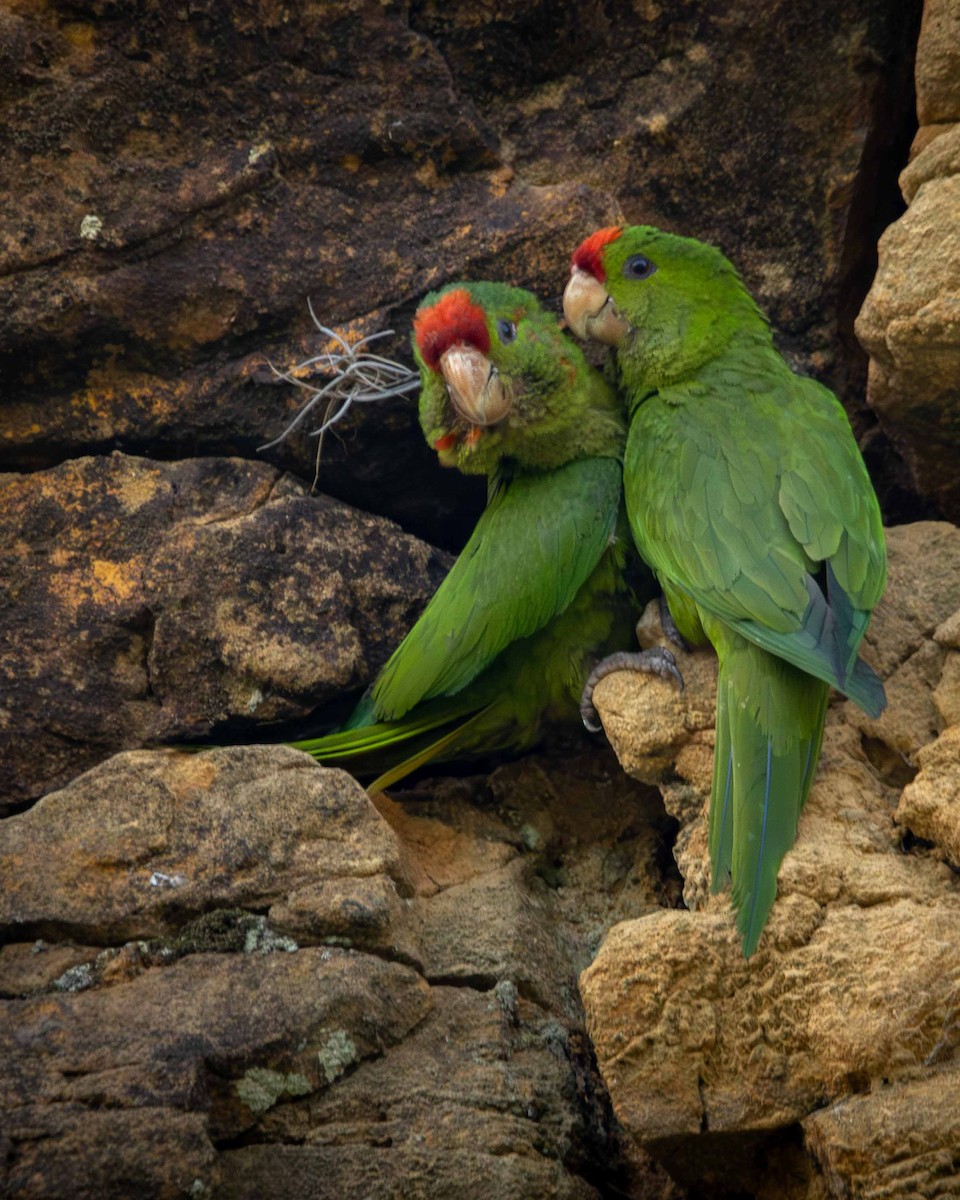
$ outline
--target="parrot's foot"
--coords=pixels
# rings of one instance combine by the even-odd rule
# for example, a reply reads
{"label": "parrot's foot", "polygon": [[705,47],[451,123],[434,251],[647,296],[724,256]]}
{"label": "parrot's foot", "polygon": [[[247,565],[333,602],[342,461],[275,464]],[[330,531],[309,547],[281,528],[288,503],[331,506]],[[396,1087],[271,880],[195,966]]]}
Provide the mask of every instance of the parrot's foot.
{"label": "parrot's foot", "polygon": [[665,595],[661,594],[659,598],[659,612],[661,627],[668,640],[686,652],[691,652],[692,646],[679,631],[674,621]]}
{"label": "parrot's foot", "polygon": [[584,725],[589,732],[596,733],[602,729],[599,715],[592,701],[593,692],[598,682],[607,675],[619,670],[633,670],[655,675],[662,679],[675,681],[681,694],[685,686],[673,653],[664,647],[657,646],[641,652],[617,652],[601,660],[590,673],[583,691],[580,704],[580,712]]}

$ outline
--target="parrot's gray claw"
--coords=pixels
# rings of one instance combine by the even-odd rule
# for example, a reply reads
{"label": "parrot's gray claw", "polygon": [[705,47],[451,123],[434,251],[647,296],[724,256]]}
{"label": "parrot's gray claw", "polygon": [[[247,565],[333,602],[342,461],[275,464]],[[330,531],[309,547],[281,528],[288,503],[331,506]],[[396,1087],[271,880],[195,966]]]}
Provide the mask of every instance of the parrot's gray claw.
{"label": "parrot's gray claw", "polygon": [[692,646],[679,631],[674,621],[665,595],[661,594],[659,598],[659,608],[660,624],[665,636],[675,645],[687,652],[692,651]]}
{"label": "parrot's gray claw", "polygon": [[672,651],[663,647],[657,646],[642,652],[618,652],[604,658],[593,668],[585,684],[580,703],[580,713],[585,728],[592,733],[599,732],[603,726],[592,700],[593,692],[598,682],[607,675],[619,670],[632,670],[652,674],[662,679],[675,681],[681,694],[684,690],[684,682]]}

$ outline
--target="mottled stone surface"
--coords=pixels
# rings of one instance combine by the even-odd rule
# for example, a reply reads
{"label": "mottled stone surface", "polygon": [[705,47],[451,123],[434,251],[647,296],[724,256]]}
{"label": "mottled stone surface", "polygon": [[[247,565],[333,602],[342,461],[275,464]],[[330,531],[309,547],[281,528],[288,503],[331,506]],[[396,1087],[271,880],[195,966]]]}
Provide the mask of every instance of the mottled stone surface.
{"label": "mottled stone surface", "polygon": [[960,723],[948,728],[935,740],[922,749],[918,757],[920,770],[915,780],[904,789],[896,813],[897,822],[915,836],[931,842],[941,850],[946,860],[960,870]]}
{"label": "mottled stone surface", "polygon": [[348,1067],[380,1054],[418,1024],[432,1005],[427,987],[411,969],[335,948],[262,955],[197,954],[170,965],[148,969],[120,985],[6,1003],[0,1049],[7,1064],[2,1084],[5,1135],[17,1149],[2,1179],[6,1193],[19,1196],[188,1195],[196,1180],[212,1190],[218,1174],[214,1141],[243,1133],[274,1105],[328,1088]]}
{"label": "mottled stone surface", "polygon": [[857,335],[871,356],[868,397],[884,426],[903,449],[921,492],[935,499],[944,514],[955,518],[960,512],[960,486],[955,465],[960,444],[960,388],[957,383],[960,360],[960,314],[957,297],[960,292],[960,179],[954,159],[945,155],[932,161],[938,142],[933,142],[920,157],[928,156],[929,170],[952,172],[929,177],[918,189],[906,214],[885,232],[880,242],[878,273],[857,321]]}
{"label": "mottled stone surface", "polygon": [[642,1198],[666,1200],[677,1194],[663,1170],[635,1152],[625,1159],[582,1025],[575,979],[612,923],[676,900],[676,879],[664,866],[671,827],[655,792],[628,779],[609,757],[577,750],[513,764],[484,779],[453,780],[375,803],[352,779],[286,747],[253,746],[188,753],[159,750],[120,753],[19,815],[0,820],[0,936],[8,941],[0,954],[0,1145],[0,1192],[23,1197],[165,1195],[332,1197],[475,1195],[586,1200],[629,1185]]}
{"label": "mottled stone surface", "polygon": [[118,455],[72,461],[49,471],[0,477],[0,535],[2,539],[0,684],[4,692],[0,715],[0,807],[59,785],[118,748],[208,734],[215,724],[230,718],[265,721],[304,716],[318,705],[369,682],[441,580],[449,560],[387,522],[350,509],[324,496],[310,497],[302,483],[268,466],[236,459],[189,459],[170,464]]}
{"label": "mottled stone surface", "polygon": [[[320,770],[309,756],[290,748],[251,746],[201,752],[132,751],[115,756],[25,811],[0,823],[0,859],[4,864],[4,887],[0,904],[0,930],[40,937],[93,938],[106,944],[174,934],[184,921],[216,908],[243,908],[266,913],[272,925],[304,942],[348,932],[368,948],[380,948],[378,931],[402,922],[402,894],[411,892],[401,869],[399,843],[356,782],[344,772]],[[345,923],[341,910],[343,888],[351,893],[352,917]]]}
{"label": "mottled stone surface", "polygon": [[960,121],[960,10],[954,0],[925,0],[917,54],[916,75],[917,113],[921,127]]}
{"label": "mottled stone surface", "polygon": [[[928,4],[918,81],[923,121],[902,187],[921,209],[877,278],[905,279],[878,323],[876,361],[916,373],[875,377],[876,416],[863,408],[863,359],[850,334],[881,226],[899,215],[894,175],[907,159],[919,0],[632,3],[536,0],[505,6],[364,0],[131,0],[6,0],[0,13],[0,468],[25,473],[2,481],[3,593],[0,610],[0,813],[36,806],[0,820],[3,938],[0,954],[0,1191],[22,1197],[490,1197],[697,1196],[808,1200],[953,1186],[955,1133],[927,1101],[956,1044],[948,837],[893,821],[901,789],[915,771],[940,812],[949,768],[926,743],[956,722],[959,653],[950,529],[892,541],[891,602],[877,615],[869,651],[887,679],[894,719],[868,727],[844,704],[832,712],[822,777],[784,871],[771,935],[754,964],[740,961],[724,896],[708,899],[703,798],[709,784],[713,661],[708,653],[685,661],[686,696],[654,682],[631,694],[614,675],[600,688],[612,738],[637,783],[585,738],[479,778],[427,782],[387,800],[280,747],[185,755],[128,748],[291,717],[364,685],[437,584],[447,560],[396,528],[308,493],[317,443],[301,435],[258,455],[304,398],[272,375],[327,348],[306,307],[353,339],[392,327],[381,349],[407,359],[411,314],[426,291],[454,278],[502,277],[558,302],[571,250],[589,231],[624,217],[717,241],[743,271],[790,358],[835,386],[854,418],[889,512],[928,512],[953,502],[940,448],[952,438],[949,399],[949,187],[956,168],[951,0]],[[440,470],[406,398],[353,414],[325,441],[318,488],[448,550],[461,546],[484,500],[483,483]],[[655,933],[656,961],[621,979],[607,950],[593,967],[623,1039],[603,1061],[624,1112],[654,1115],[650,1129],[615,1122],[584,1028],[576,975],[635,924]],[[925,546],[933,565],[908,577],[898,564]],[[844,1105],[865,1105],[845,1141]]]}
{"label": "mottled stone surface", "polygon": [[868,402],[907,462],[917,489],[934,503],[941,514],[955,521],[960,515],[960,484],[955,466],[960,443],[960,151],[960,9],[954,0],[926,0],[916,60],[917,113],[920,123],[909,161],[899,179],[908,211],[888,228],[880,240],[877,273],[856,322],[856,334],[869,355]]}
{"label": "mottled stone surface", "polygon": [[826,1197],[842,1200],[885,1200],[903,1195],[928,1200],[960,1194],[960,1075],[954,1065],[900,1083],[881,1087],[869,1095],[852,1097],[812,1115],[804,1123],[807,1143],[826,1184]]}
{"label": "mottled stone surface", "polygon": [[[305,302],[327,323],[359,332],[396,328],[384,350],[405,355],[412,308],[428,289],[452,278],[494,275],[558,300],[571,250],[587,232],[625,216],[716,241],[735,259],[795,354],[857,402],[861,365],[836,337],[860,297],[875,238],[872,210],[890,207],[878,185],[910,122],[909,60],[919,21],[920,4],[771,0],[748,11],[729,0],[623,6],[532,0],[506,8],[369,0],[255,0],[243,6],[139,0],[132,6],[16,0],[0,26],[0,202],[8,215],[0,245],[0,360],[5,380],[0,462],[34,467],[84,452],[249,454],[281,429],[302,396],[272,382],[265,357],[284,368],[322,349]],[[482,503],[482,491],[438,469],[416,431],[410,401],[399,400],[348,425],[346,444],[328,438],[323,488],[450,545],[463,539]],[[314,443],[301,438],[269,455],[312,479]]]}

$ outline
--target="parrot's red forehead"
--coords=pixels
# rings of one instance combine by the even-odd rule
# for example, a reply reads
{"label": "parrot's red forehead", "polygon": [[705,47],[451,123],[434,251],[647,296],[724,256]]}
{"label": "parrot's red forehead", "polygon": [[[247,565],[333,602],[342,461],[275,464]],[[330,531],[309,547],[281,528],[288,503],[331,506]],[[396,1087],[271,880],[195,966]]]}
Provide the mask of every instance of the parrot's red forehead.
{"label": "parrot's red forehead", "polygon": [[432,307],[419,309],[414,318],[414,329],[417,346],[423,359],[430,369],[437,369],[441,355],[454,344],[463,343],[473,346],[483,354],[489,353],[490,339],[483,309],[474,303],[466,289],[459,288],[444,294]]}
{"label": "parrot's red forehead", "polygon": [[622,228],[618,226],[599,229],[582,242],[572,256],[572,266],[588,273],[602,283],[606,281],[606,272],[602,262],[601,251],[605,246],[619,238],[622,232]]}

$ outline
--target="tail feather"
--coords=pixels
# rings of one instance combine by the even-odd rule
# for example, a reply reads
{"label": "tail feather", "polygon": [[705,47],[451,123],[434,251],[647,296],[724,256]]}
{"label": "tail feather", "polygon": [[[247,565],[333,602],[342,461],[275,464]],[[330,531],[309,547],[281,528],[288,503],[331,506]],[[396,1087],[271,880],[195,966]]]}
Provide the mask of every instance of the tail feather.
{"label": "tail feather", "polygon": [[[343,728],[325,736],[291,743],[296,748],[305,751],[324,764],[342,764],[358,775],[367,776],[393,770],[413,755],[420,756],[424,763],[438,757],[447,743],[447,735],[474,728],[472,720],[479,707],[477,699],[468,696],[461,698],[446,698],[420,706],[404,719],[354,726],[351,722]],[[488,712],[489,705],[478,710]]]}
{"label": "tail feather", "polygon": [[808,577],[807,586],[810,601],[799,628],[791,633],[780,632],[754,620],[737,620],[728,626],[759,647],[835,687],[875,718],[887,706],[883,684],[876,673],[856,654],[871,614],[854,607],[835,579],[831,568],[827,574],[830,601],[812,577]]}
{"label": "tail feather", "polygon": [[469,742],[477,726],[489,713],[493,705],[484,708],[462,724],[379,775],[367,788],[370,793],[381,791],[399,782],[420,767],[430,762],[450,757],[456,753],[465,742]]}
{"label": "tail feather", "polygon": [[873,669],[861,658],[857,658],[850,674],[847,679],[845,694],[856,703],[872,718],[877,718],[885,708],[887,703],[883,682]]}
{"label": "tail feather", "polygon": [[728,875],[732,878],[732,896],[745,957],[753,954],[777,894],[777,875],[784,856],[794,843],[800,813],[809,794],[819,757],[828,693],[827,685],[733,634],[720,639],[716,746],[710,820],[710,842],[714,891],[720,889]]}
{"label": "tail feather", "polygon": [[711,857],[712,891],[716,893],[729,882],[732,876],[733,836],[733,816],[732,809],[733,787],[733,750],[731,744],[728,711],[729,687],[724,680],[721,687],[718,682],[715,750],[714,755],[712,796],[709,823],[709,844]]}
{"label": "tail feather", "polygon": [[741,719],[737,733],[738,748],[734,761],[734,799],[733,902],[737,909],[737,927],[742,937],[744,957],[752,956],[776,896],[778,871],[783,858],[795,840],[800,808],[800,791],[806,747],[801,758],[801,743],[793,742],[784,754],[774,755],[772,736],[765,734],[755,722],[748,731]]}

